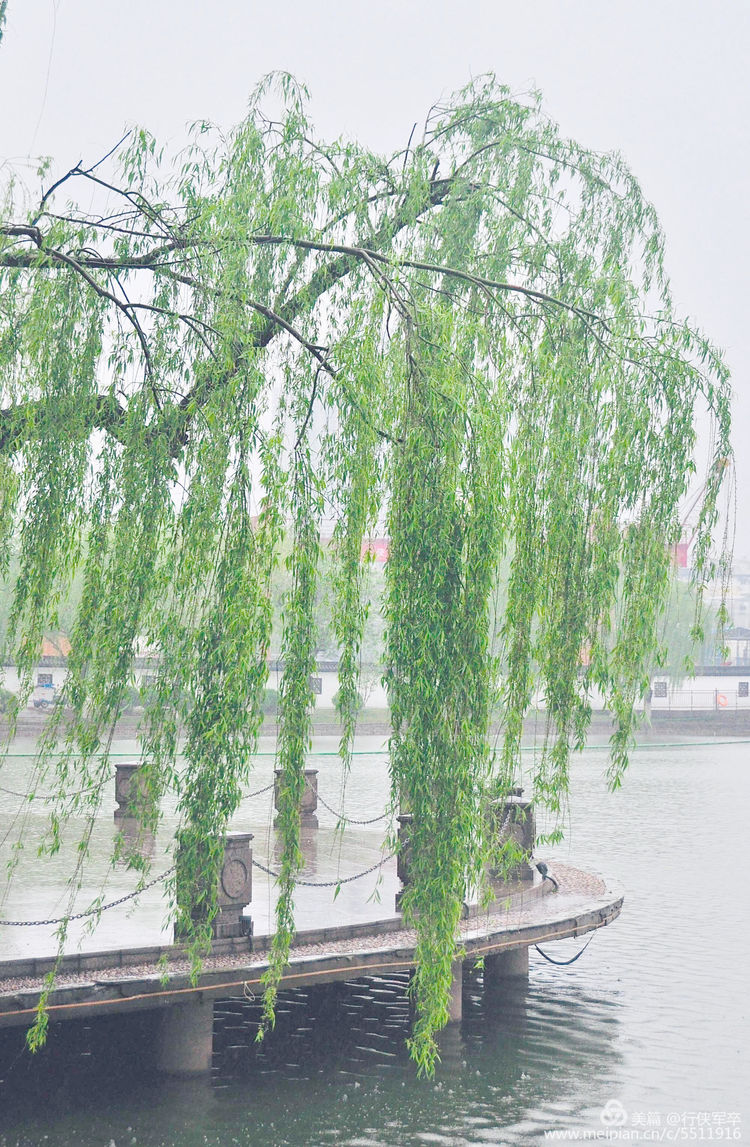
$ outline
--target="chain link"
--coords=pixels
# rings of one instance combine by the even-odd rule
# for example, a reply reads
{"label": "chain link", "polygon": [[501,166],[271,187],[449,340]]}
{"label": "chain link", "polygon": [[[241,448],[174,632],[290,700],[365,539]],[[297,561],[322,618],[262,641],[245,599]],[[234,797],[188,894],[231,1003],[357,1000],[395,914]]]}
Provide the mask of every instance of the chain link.
{"label": "chain link", "polygon": [[93,907],[76,914],[55,919],[39,920],[0,920],[0,926],[46,926],[75,921],[98,914],[120,905],[134,898],[163,881],[175,870],[174,864],[171,868],[138,889],[100,907]]}
{"label": "chain link", "polygon": [[355,825],[367,825],[376,823],[386,818],[389,815],[387,811],[374,818],[363,820],[354,819],[337,812],[318,794],[318,802],[341,821]]}
{"label": "chain link", "polygon": [[[383,857],[376,863],[369,868],[352,876],[328,881],[315,882],[302,879],[295,880],[295,884],[307,887],[334,887],[354,881],[370,874],[397,855],[395,851],[387,856]],[[278,879],[281,874],[267,867],[253,857],[252,865],[265,873]]]}
{"label": "chain link", "polygon": [[246,795],[243,799],[250,799],[263,794],[269,791],[274,788],[274,783],[276,782],[271,782],[270,784],[260,789]]}
{"label": "chain link", "polygon": [[[36,798],[43,801],[51,801],[59,798],[60,794],[53,793],[45,794],[39,794],[37,798],[37,793],[31,794],[28,792],[21,792],[0,786],[0,792],[22,799],[30,799],[32,795]],[[87,794],[103,787],[111,778],[107,777],[102,780],[82,789],[69,793],[64,794],[66,799]]]}
{"label": "chain link", "polygon": [[[87,909],[79,913],[54,919],[34,920],[0,920],[0,926],[30,927],[55,925],[65,922],[70,922],[97,915],[131,900],[163,881],[174,871],[175,865],[138,889],[104,905]],[[295,883],[308,887],[333,887],[352,882],[370,874],[395,857],[396,853],[392,852],[365,870],[351,876],[333,880],[317,882],[300,879]],[[280,874],[253,858],[252,865],[274,878],[279,878]]]}
{"label": "chain link", "polygon": [[504,818],[498,830],[497,839],[497,844],[504,844],[510,835],[509,826],[514,806],[509,804]]}

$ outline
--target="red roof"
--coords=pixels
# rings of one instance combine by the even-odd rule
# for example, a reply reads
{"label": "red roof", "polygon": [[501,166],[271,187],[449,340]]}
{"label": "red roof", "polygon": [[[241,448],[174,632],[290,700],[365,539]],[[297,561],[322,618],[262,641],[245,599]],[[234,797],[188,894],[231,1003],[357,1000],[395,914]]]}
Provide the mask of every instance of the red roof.
{"label": "red roof", "polygon": [[42,641],[42,645],[41,656],[45,658],[67,658],[71,650],[70,642],[65,634],[60,633],[52,637],[45,636]]}

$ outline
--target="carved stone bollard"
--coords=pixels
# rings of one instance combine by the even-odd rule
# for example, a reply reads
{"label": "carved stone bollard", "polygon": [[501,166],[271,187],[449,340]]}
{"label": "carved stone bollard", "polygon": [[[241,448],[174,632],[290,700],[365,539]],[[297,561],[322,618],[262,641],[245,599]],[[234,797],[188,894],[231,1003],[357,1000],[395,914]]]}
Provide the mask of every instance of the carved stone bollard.
{"label": "carved stone bollard", "polygon": [[213,921],[213,934],[217,938],[252,935],[252,926],[250,918],[243,916],[243,908],[250,903],[252,898],[252,854],[250,842],[253,838],[253,833],[229,833],[226,838],[225,855],[219,881],[218,897],[219,903],[219,911]]}
{"label": "carved stone bollard", "polygon": [[134,857],[149,858],[155,854],[156,839],[155,834],[143,826],[135,816],[119,815],[115,811],[115,822],[119,836],[117,856],[118,863],[128,864]]}
{"label": "carved stone bollard", "polygon": [[397,836],[398,840],[397,865],[397,875],[403,887],[397,893],[395,899],[395,907],[398,912],[410,878],[411,844],[410,840],[413,821],[413,814],[402,814],[397,817],[399,824]]}
{"label": "carved stone bollard", "polygon": [[[243,910],[252,900],[252,854],[249,842],[253,839],[253,833],[228,833],[226,837],[223,864],[219,874],[217,892],[218,910],[212,922],[213,936],[217,939],[246,936],[252,937],[252,920],[243,915]],[[181,880],[181,855],[179,849],[176,854],[178,899]],[[183,934],[177,931],[174,939],[179,940]]]}
{"label": "carved stone bollard", "polygon": [[509,796],[503,800],[494,802],[491,814],[495,822],[499,843],[503,843],[511,837],[523,854],[523,858],[506,871],[490,869],[491,880],[506,882],[514,881],[531,882],[534,877],[534,869],[531,863],[536,837],[535,817],[532,802],[522,799],[522,788],[513,788]]}
{"label": "carved stone bollard", "polygon": [[114,812],[114,820],[121,838],[118,847],[118,859],[123,862],[127,862],[134,856],[149,857],[153,855],[155,847],[155,837],[153,832],[143,826],[139,813],[149,800],[148,790],[144,780],[140,762],[123,762],[115,764],[115,797],[118,805]]}
{"label": "carved stone bollard", "polygon": [[[306,769],[304,774],[305,778],[304,788],[300,810],[300,820],[303,827],[317,828],[319,823],[316,815],[318,802],[318,769]],[[279,800],[281,789],[282,770],[276,768],[274,784],[274,806],[278,814],[279,808]],[[279,823],[276,817],[274,824]]]}

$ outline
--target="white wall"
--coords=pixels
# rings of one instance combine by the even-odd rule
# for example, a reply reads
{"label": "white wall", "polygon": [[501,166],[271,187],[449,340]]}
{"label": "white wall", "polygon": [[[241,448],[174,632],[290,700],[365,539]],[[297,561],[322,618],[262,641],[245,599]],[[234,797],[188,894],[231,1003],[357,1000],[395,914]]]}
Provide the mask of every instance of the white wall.
{"label": "white wall", "polygon": [[[333,708],[334,703],[333,699],[339,688],[338,674],[334,671],[318,671],[313,675],[321,680],[321,693],[315,697],[316,708]],[[387,699],[386,692],[380,681],[378,672],[375,681],[370,685],[372,674],[368,673],[361,691],[365,697],[366,708],[387,709]],[[282,672],[276,670],[272,670],[269,675],[268,688],[279,690]]]}
{"label": "white wall", "polygon": [[[55,693],[62,685],[65,679],[67,671],[64,666],[55,667],[37,666],[34,671],[33,678],[36,686],[39,674],[52,675],[52,688],[44,687],[35,687],[29,700],[28,707],[33,708],[33,699],[42,699]],[[20,685],[18,672],[15,666],[1,666],[0,671],[0,684],[6,689],[17,695],[20,691]]]}
{"label": "white wall", "polygon": [[[750,697],[739,697],[739,684],[744,681],[748,684],[750,693],[750,666],[746,676],[702,676],[686,679],[678,686],[674,687],[666,676],[653,677],[652,686],[652,694],[651,707],[653,711],[662,710],[711,711],[723,710],[750,709]],[[657,697],[655,686],[659,681],[667,684],[667,697]]]}

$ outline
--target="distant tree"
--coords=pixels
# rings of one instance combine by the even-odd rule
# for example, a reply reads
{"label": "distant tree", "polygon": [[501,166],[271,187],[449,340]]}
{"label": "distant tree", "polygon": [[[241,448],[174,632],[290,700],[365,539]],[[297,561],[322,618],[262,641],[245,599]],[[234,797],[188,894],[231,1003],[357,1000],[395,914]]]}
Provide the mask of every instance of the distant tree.
{"label": "distant tree", "polygon": [[[270,589],[282,536],[292,538],[281,648],[285,668],[279,695],[280,830],[283,842],[276,931],[266,986],[269,1016],[293,931],[292,896],[300,864],[299,810],[310,732],[320,531],[334,521],[333,622],[341,660],[342,754],[348,763],[358,704],[358,669],[364,622],[362,537],[384,521],[391,539],[383,605],[394,801],[414,813],[413,878],[403,908],[418,930],[414,1058],[431,1070],[437,1029],[444,1023],[461,904],[490,847],[481,813],[484,793],[507,791],[517,766],[523,718],[536,681],[542,682],[555,729],[534,777],[534,799],[558,810],[566,798],[570,749],[584,738],[589,713],[579,691],[579,653],[591,650],[583,681],[604,691],[616,719],[610,780],[620,783],[671,574],[669,548],[679,537],[678,505],[691,474],[695,409],[704,404],[714,420],[713,459],[694,544],[699,581],[711,574],[710,538],[729,449],[728,374],[712,344],[673,314],[657,217],[620,158],[590,152],[563,138],[533,96],[522,102],[485,76],[436,107],[389,160],[352,143],[319,141],[306,115],[304,91],[287,75],[263,82],[243,123],[229,135],[198,122],[183,151],[167,155],[146,131],[131,132],[110,157],[65,171],[34,202],[12,181],[4,191],[0,241],[0,534],[5,542],[17,528],[19,562],[8,639],[28,689],[37,646],[80,566],[84,585],[72,637],[66,730],[53,720],[42,746],[42,762],[58,739],[60,788],[53,815],[95,814],[108,766],[106,748],[141,639],[159,651],[160,664],[141,732],[154,803],[168,785],[177,790],[180,854],[193,864],[195,897],[220,859],[219,841],[241,798],[263,713],[272,620]],[[496,663],[490,649],[490,608],[501,553],[510,555],[500,629],[505,666],[503,744],[494,756],[486,736]],[[174,768],[180,721],[189,769]],[[175,911],[187,925],[193,904],[181,901]],[[280,106],[271,119],[262,108],[274,96]]]}
{"label": "distant tree", "polygon": [[699,608],[695,592],[689,583],[673,578],[659,624],[660,646],[652,660],[652,673],[666,674],[676,684],[693,675],[697,666],[714,663],[717,652],[724,646],[723,635],[727,622],[720,604],[709,606],[704,609]]}
{"label": "distant tree", "polygon": [[[56,609],[53,626],[48,626],[45,631],[46,635],[51,635],[53,631],[60,631],[66,634],[70,632],[74,624],[81,597],[83,585],[83,570],[80,566],[74,574],[61,597]],[[6,554],[6,571],[4,579],[0,586],[0,649],[6,650],[7,623],[13,607],[14,587],[19,574],[20,562],[10,546],[10,552]]]}

